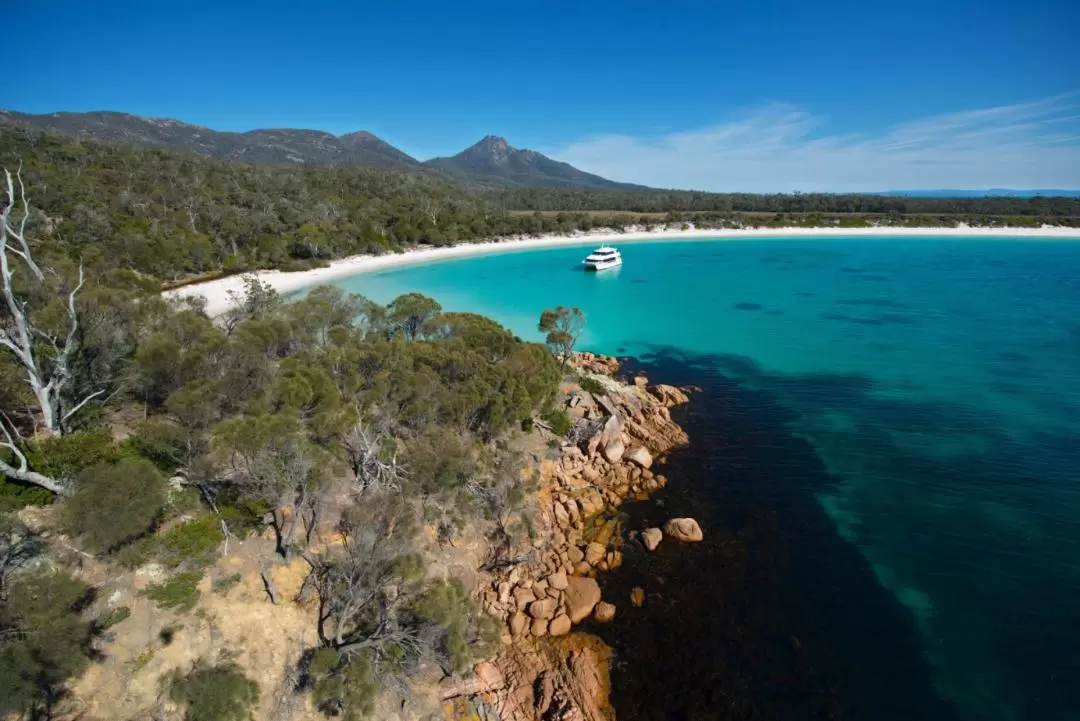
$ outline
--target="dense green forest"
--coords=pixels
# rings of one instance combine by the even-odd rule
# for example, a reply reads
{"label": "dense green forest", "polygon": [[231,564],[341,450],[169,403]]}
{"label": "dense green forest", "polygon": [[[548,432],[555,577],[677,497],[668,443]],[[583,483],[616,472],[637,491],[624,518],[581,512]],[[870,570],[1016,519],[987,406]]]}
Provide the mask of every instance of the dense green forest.
{"label": "dense green forest", "polygon": [[[255,281],[222,323],[216,325],[196,306],[169,303],[136,290],[111,292],[91,282],[79,291],[71,316],[58,311],[72,285],[39,286],[22,271],[15,311],[5,311],[4,341],[17,336],[19,308],[27,308],[37,366],[32,370],[15,351],[0,354],[3,393],[0,498],[0,713],[43,719],[64,708],[66,682],[92,664],[99,637],[127,618],[126,608],[99,610],[94,589],[69,569],[83,564],[79,555],[57,555],[45,539],[58,532],[72,539],[63,546],[120,572],[153,562],[168,574],[144,593],[162,609],[184,615],[199,600],[198,584],[219,555],[222,542],[272,528],[282,563],[305,552],[319,528],[331,522],[347,540],[338,554],[310,556],[321,629],[296,673],[300,685],[328,715],[362,718],[370,713],[377,689],[404,678],[425,660],[455,673],[486,653],[498,639],[497,623],[475,610],[465,581],[428,575],[423,529],[435,529],[440,543],[451,543],[466,527],[483,528],[494,564],[528,542],[532,522],[523,506],[522,461],[500,440],[549,406],[563,371],[545,346],[524,343],[485,317],[442,312],[437,302],[413,293],[382,307],[326,286],[289,305]],[[259,689],[226,663],[171,680],[171,696],[188,706],[188,719],[244,719]],[[30,379],[36,374],[56,386],[57,422],[46,419]],[[43,506],[51,519],[48,534],[25,525],[16,512],[29,505]],[[18,247],[11,245],[5,256],[22,270]],[[70,342],[70,363],[61,365]]]}
{"label": "dense green forest", "polygon": [[784,194],[712,193],[692,191],[569,189],[553,188],[523,188],[487,191],[482,195],[496,206],[510,210],[559,211],[609,210],[630,213],[706,212],[723,214],[742,213],[895,214],[989,216],[1018,216],[1080,219],[1080,197],[1048,197],[926,198],[903,196],[810,193]]}
{"label": "dense green forest", "polygon": [[[130,616],[129,607],[108,607],[80,569],[114,577],[151,564],[165,576],[142,591],[163,613],[185,615],[199,604],[201,579],[225,588],[236,579],[213,576],[220,549],[254,534],[272,532],[281,564],[300,556],[312,566],[310,595],[318,601],[319,630],[290,679],[330,716],[369,717],[379,688],[399,683],[424,662],[457,673],[498,642],[498,623],[475,609],[467,580],[429,570],[432,529],[439,544],[450,544],[467,529],[482,536],[492,564],[529,545],[532,529],[521,472],[524,463],[506,440],[538,415],[550,419],[563,368],[546,346],[523,342],[493,321],[469,314],[445,313],[434,299],[408,293],[384,307],[331,287],[316,288],[302,300],[287,304],[271,289],[251,279],[228,313],[214,323],[194,301],[169,301],[123,272],[88,273],[76,256],[107,267],[123,261],[107,254],[139,243],[98,248],[109,236],[55,234],[43,247],[35,234],[57,220],[21,203],[24,197],[45,197],[86,220],[100,204],[91,182],[71,201],[52,188],[28,184],[22,197],[16,174],[5,184],[0,261],[0,528],[0,717],[51,718],[67,711],[67,683],[95,662],[100,644]],[[225,657],[201,662],[188,674],[163,680],[168,697],[187,711],[185,719],[245,719],[261,690]],[[336,552],[308,555],[311,543],[328,526],[345,539]],[[70,160],[68,182],[91,172],[116,177]],[[176,187],[162,182],[134,196],[142,198]],[[408,184],[421,181],[373,177],[369,181]],[[174,171],[199,175],[199,161]],[[155,161],[167,165],[179,158],[160,154]],[[214,187],[227,193],[230,174]],[[175,632],[165,628],[160,645]]]}
{"label": "dense green forest", "polygon": [[0,135],[0,164],[10,168],[23,167],[23,176],[32,196],[38,239],[46,253],[79,259],[95,273],[123,267],[158,282],[178,281],[206,274],[260,268],[298,269],[351,254],[397,252],[421,244],[440,245],[517,235],[690,222],[703,227],[806,225],[1020,225],[1057,224],[1080,225],[1080,198],[927,199],[844,195],[768,195],[541,188],[473,192],[420,171],[405,173],[356,168],[291,168],[215,160],[180,152],[73,140],[59,136],[6,128]]}
{"label": "dense green forest", "polygon": [[361,168],[286,168],[220,161],[180,152],[74,141],[56,135],[33,135],[16,130],[0,133],[0,164],[13,170],[20,165],[35,208],[39,241],[66,257],[79,257],[91,268],[128,268],[158,280],[173,280],[211,271],[266,267],[297,268],[350,254],[393,252],[423,243],[437,245],[525,233],[540,233],[591,227],[592,221],[582,213],[570,219],[519,217],[498,209],[461,188],[421,173],[397,173]]}

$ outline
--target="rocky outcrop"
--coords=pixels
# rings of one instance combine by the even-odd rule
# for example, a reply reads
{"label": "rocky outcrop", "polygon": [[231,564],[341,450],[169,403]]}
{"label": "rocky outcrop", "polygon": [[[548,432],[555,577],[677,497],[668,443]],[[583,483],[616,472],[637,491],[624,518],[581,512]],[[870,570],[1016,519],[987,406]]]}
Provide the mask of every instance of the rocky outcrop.
{"label": "rocky outcrop", "polygon": [[662,404],[669,408],[687,403],[689,399],[688,395],[682,390],[673,386],[660,384],[648,387],[648,392]]}
{"label": "rocky outcrop", "polygon": [[580,370],[587,372],[611,376],[615,374],[619,368],[619,361],[613,357],[605,356],[588,352],[576,352],[572,354],[571,363]]}
{"label": "rocky outcrop", "polygon": [[516,643],[509,647],[493,662],[499,673],[497,679],[490,675],[481,680],[479,666],[463,688],[474,690],[475,696],[455,699],[451,709],[454,719],[498,719],[502,721],[614,721],[614,712],[609,703],[610,684],[608,672],[611,652],[601,640],[585,633],[559,635],[557,627],[542,644]]}
{"label": "rocky outcrop", "polygon": [[673,518],[666,522],[663,530],[665,534],[680,541],[687,542],[699,542],[703,540],[703,533],[697,521],[692,518]]}
{"label": "rocky outcrop", "polygon": [[566,600],[570,618],[574,623],[578,623],[586,618],[592,613],[594,608],[601,598],[601,591],[595,579],[587,577],[571,577],[566,592]]}
{"label": "rocky outcrop", "polygon": [[[587,637],[572,628],[590,618],[605,624],[615,619],[615,604],[605,601],[595,576],[622,565],[622,523],[614,512],[626,499],[641,499],[665,486],[667,479],[652,469],[670,449],[687,442],[685,433],[671,419],[668,408],[680,399],[678,389],[659,391],[643,378],[632,386],[603,378],[604,393],[587,393],[569,382],[563,387],[573,428],[559,458],[540,462],[539,511],[532,553],[491,580],[481,593],[481,606],[506,624],[509,646],[493,661],[506,681],[504,689],[484,699],[499,712],[501,721],[610,721],[609,708],[590,700],[589,680],[600,676],[593,664],[602,661],[592,648],[557,657],[548,656],[564,644],[577,644]],[[580,371],[611,376],[618,368],[618,361],[591,354],[575,354],[572,361]],[[650,529],[641,536],[647,547],[654,548],[664,534],[658,529]],[[630,602],[639,605],[644,602],[644,591],[636,588]],[[567,676],[565,672],[576,668],[583,676]]]}
{"label": "rocky outcrop", "polygon": [[653,463],[653,459],[648,450],[641,446],[634,446],[622,455],[625,459],[638,465],[639,467],[647,469],[651,467]]}
{"label": "rocky outcrop", "polygon": [[641,538],[642,542],[649,551],[655,551],[663,537],[663,532],[658,528],[648,528],[641,533]]}

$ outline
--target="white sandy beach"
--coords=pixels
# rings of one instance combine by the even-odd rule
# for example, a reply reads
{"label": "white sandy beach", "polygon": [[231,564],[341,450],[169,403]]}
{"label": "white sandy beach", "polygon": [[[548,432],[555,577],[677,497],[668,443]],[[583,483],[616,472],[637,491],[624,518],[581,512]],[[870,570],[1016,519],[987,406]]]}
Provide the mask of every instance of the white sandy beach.
{"label": "white sandy beach", "polygon": [[509,239],[436,248],[422,248],[401,253],[381,255],[361,255],[333,261],[326,267],[297,272],[259,271],[206,281],[165,292],[167,297],[202,296],[206,301],[207,313],[213,317],[226,312],[230,303],[230,291],[242,292],[244,277],[255,277],[284,294],[329,281],[361,273],[418,263],[466,257],[482,254],[563,246],[588,245],[599,241],[620,243],[666,239],[717,239],[782,238],[836,236],[895,237],[946,236],[982,238],[1080,239],[1080,229],[1051,226],[1027,229],[1013,228],[905,228],[885,227],[863,228],[789,228],[664,230],[616,232],[607,229],[573,234]]}

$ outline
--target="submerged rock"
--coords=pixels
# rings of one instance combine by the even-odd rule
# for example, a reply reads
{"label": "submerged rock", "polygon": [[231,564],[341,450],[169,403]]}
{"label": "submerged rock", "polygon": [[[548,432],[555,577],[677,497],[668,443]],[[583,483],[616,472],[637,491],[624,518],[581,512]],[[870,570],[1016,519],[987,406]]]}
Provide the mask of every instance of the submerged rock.
{"label": "submerged rock", "polygon": [[703,540],[703,533],[697,521],[692,518],[673,518],[666,522],[663,530],[665,534],[683,542],[699,542]]}
{"label": "submerged rock", "polygon": [[658,528],[649,528],[641,533],[642,542],[649,551],[653,551],[657,548],[663,537],[663,532]]}
{"label": "submerged rock", "polygon": [[630,598],[631,604],[635,607],[639,607],[643,606],[645,599],[645,591],[640,587],[634,587],[630,593]]}
{"label": "submerged rock", "polygon": [[594,619],[600,623],[606,623],[611,622],[614,618],[616,610],[616,606],[612,603],[600,601],[596,606],[594,610]]}

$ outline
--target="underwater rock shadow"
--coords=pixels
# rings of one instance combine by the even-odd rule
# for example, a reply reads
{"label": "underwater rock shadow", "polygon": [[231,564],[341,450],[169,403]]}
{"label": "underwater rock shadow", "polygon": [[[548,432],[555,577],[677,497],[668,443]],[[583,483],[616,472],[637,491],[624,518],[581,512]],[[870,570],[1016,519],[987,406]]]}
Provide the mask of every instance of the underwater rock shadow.
{"label": "underwater rock shadow", "polygon": [[[634,720],[755,718],[767,721],[814,719],[905,721],[916,718],[954,721],[953,709],[937,697],[911,614],[880,583],[858,548],[842,538],[816,498],[842,481],[828,472],[808,441],[793,434],[788,425],[798,417],[769,391],[749,389],[718,372],[719,363],[763,375],[754,360],[737,356],[687,356],[669,349],[655,349],[639,361],[649,376],[674,384],[698,384],[705,390],[674,415],[691,436],[691,446],[672,453],[663,471],[672,481],[653,501],[623,505],[629,528],[638,529],[681,515],[695,516],[702,523],[707,539],[690,547],[665,540],[655,555],[628,549],[625,566],[600,578],[605,597],[619,605],[616,624],[591,628],[615,648],[618,659],[612,677],[617,718]],[[846,398],[866,396],[874,385],[867,376],[818,374],[791,381]],[[631,587],[646,588],[647,604],[638,610],[626,602]]]}
{"label": "underwater rock shadow", "polygon": [[[1080,551],[1080,514],[1068,514],[1048,501],[1044,488],[1067,482],[1058,469],[1080,468],[1080,447],[1069,432],[1033,434],[1023,445],[1001,433],[1001,420],[959,403],[877,397],[873,379],[863,374],[784,374],[765,372],[753,359],[731,354],[687,355],[676,349],[652,346],[640,362],[650,376],[677,384],[697,384],[706,390],[675,414],[691,437],[691,447],[674,452],[666,470],[672,482],[654,501],[624,506],[632,529],[658,524],[675,515],[696,515],[706,530],[706,542],[690,548],[673,544],[657,556],[629,553],[625,568],[601,579],[606,594],[631,621],[598,631],[620,651],[626,664],[613,674],[619,718],[956,719],[956,710],[937,696],[922,640],[911,613],[881,582],[857,547],[843,538],[817,499],[843,481],[827,470],[810,442],[791,433],[790,424],[803,417],[793,404],[814,413],[841,412],[879,422],[859,425],[859,450],[874,459],[875,472],[910,480],[897,489],[919,502],[953,496],[958,479],[988,487],[1022,489],[1024,507],[1057,517],[1045,524],[1052,537],[1067,540],[1053,558],[1068,559]],[[1050,717],[1058,709],[1080,710],[1080,691],[1063,680],[1080,676],[1080,663],[1063,654],[1047,629],[1080,626],[1080,609],[1065,608],[1070,592],[1048,559],[1026,571],[1031,577],[1007,587],[985,608],[1004,649],[994,661],[1028,693],[1018,704],[1021,717]],[[866,541],[908,539],[908,554],[931,567],[945,567],[979,585],[981,556],[1008,558],[1017,551],[1015,534],[994,534],[978,503],[954,509],[956,527],[971,526],[976,553],[943,560],[941,521],[885,513],[881,530],[861,529]],[[897,440],[889,429],[920,436],[950,433],[985,438],[990,451],[943,458]],[[1016,619],[1015,608],[1053,608],[1058,623]],[[646,609],[632,609],[625,602],[631,586],[640,584],[651,594]],[[1031,548],[1032,557],[1046,556],[1045,549]]]}

